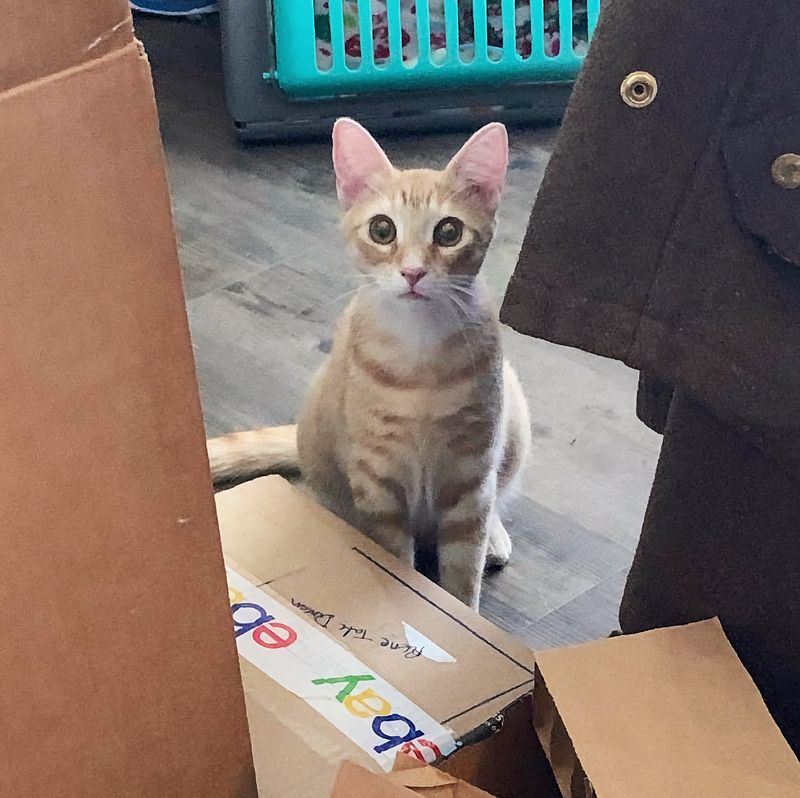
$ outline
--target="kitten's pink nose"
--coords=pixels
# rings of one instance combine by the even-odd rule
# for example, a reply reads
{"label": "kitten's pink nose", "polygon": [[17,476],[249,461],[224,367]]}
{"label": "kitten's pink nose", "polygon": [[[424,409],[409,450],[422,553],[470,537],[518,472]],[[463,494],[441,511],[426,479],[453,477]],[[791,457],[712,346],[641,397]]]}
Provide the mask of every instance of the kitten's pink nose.
{"label": "kitten's pink nose", "polygon": [[419,269],[407,269],[405,270],[401,270],[401,274],[412,288],[426,275],[426,271]]}

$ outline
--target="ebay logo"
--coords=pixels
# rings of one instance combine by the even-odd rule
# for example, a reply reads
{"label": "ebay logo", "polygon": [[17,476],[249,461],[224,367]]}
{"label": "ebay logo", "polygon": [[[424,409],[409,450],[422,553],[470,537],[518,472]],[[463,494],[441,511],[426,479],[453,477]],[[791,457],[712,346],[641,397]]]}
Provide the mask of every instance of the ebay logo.
{"label": "ebay logo", "polygon": [[[429,762],[442,756],[441,735],[452,743],[452,736],[404,696],[367,668],[348,650],[300,617],[287,618],[281,605],[281,620],[260,601],[270,596],[255,588],[247,590],[247,599],[241,590],[231,586],[229,594],[234,632],[240,654],[281,685],[306,701],[357,744],[386,766],[388,756],[394,757],[395,748]],[[438,743],[426,737],[424,729],[431,726]],[[330,700],[315,699],[313,688],[319,688],[319,696]]]}

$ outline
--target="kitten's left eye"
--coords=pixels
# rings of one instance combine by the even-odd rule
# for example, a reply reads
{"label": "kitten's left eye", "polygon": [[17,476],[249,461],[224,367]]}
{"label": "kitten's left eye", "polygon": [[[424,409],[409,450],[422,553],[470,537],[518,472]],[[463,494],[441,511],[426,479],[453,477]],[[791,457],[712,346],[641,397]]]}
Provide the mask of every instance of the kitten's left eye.
{"label": "kitten's left eye", "polygon": [[455,217],[446,217],[439,222],[435,227],[433,237],[436,244],[442,247],[452,247],[456,245],[461,241],[463,234],[463,222]]}

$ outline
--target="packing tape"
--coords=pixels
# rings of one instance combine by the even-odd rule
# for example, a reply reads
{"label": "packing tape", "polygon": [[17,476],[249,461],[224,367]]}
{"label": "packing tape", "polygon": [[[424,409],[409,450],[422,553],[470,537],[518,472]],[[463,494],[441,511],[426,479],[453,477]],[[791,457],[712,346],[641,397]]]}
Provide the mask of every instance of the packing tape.
{"label": "packing tape", "polygon": [[402,751],[433,762],[457,749],[453,734],[323,631],[289,610],[264,586],[258,587],[233,569],[226,568],[232,617],[239,655],[281,686],[306,702],[322,717],[378,762],[385,772],[391,771],[397,752]]}

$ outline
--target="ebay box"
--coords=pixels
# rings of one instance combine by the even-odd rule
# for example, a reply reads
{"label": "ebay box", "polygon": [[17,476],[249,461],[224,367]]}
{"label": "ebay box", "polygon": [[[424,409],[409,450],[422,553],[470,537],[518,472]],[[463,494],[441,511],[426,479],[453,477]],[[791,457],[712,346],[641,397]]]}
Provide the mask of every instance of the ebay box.
{"label": "ebay box", "polygon": [[390,771],[399,752],[426,762],[444,762],[444,768],[497,796],[552,796],[558,793],[532,725],[530,704],[534,667],[534,653],[339,520],[280,478],[270,476],[217,495],[217,504],[227,570],[231,615],[240,659],[260,795],[276,798],[328,798],[340,763],[346,759],[378,773]]}

